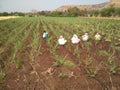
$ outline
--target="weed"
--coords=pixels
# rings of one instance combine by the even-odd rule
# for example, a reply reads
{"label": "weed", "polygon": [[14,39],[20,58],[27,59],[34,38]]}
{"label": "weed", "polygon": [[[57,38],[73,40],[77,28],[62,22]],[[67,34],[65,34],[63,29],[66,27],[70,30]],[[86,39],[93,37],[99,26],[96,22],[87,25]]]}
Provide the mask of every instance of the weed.
{"label": "weed", "polygon": [[58,67],[64,64],[66,57],[63,58],[57,55],[55,57],[57,60],[54,64],[53,66],[57,66]]}
{"label": "weed", "polygon": [[109,56],[109,53],[107,51],[103,50],[101,50],[100,52],[99,50],[99,55],[104,57],[105,56]]}
{"label": "weed", "polygon": [[63,57],[56,55],[55,57],[57,61],[55,62],[54,62],[53,66],[54,66],[58,67],[64,65],[62,66],[70,67],[74,66],[74,63],[68,60],[66,60],[66,56],[64,57]]}
{"label": "weed", "polygon": [[20,68],[20,67],[22,63],[22,58],[18,57],[17,59],[16,57],[16,68]]}
{"label": "weed", "polygon": [[87,71],[87,76],[91,77],[95,77],[96,73],[97,74],[99,70],[98,66],[97,68],[89,68],[85,71]]}
{"label": "weed", "polygon": [[31,51],[29,55],[30,60],[34,61],[34,57],[35,59],[33,52]]}
{"label": "weed", "polygon": [[74,53],[73,53],[79,60],[80,58],[80,56],[79,47],[78,44],[74,50]]}
{"label": "weed", "polygon": [[87,58],[89,59],[86,59],[85,63],[86,67],[92,64],[93,63],[93,59],[91,58]]}
{"label": "weed", "polygon": [[[98,66],[94,67],[93,66],[91,67],[92,66],[87,66],[86,69],[87,76],[91,77],[95,77],[98,72],[101,68],[100,68],[103,63],[102,61],[101,61]],[[90,59],[90,63],[87,64],[90,65],[92,64],[92,59]]]}
{"label": "weed", "polygon": [[1,67],[0,68],[0,82],[1,84],[6,75],[4,71],[3,71]]}
{"label": "weed", "polygon": [[107,63],[107,67],[108,71],[112,74],[116,74],[119,70],[119,66],[117,66],[114,59],[113,58],[109,58]]}
{"label": "weed", "polygon": [[76,65],[72,62],[68,60],[67,59],[64,63],[64,66],[68,67],[72,67]]}
{"label": "weed", "polygon": [[68,76],[66,73],[62,72],[60,73],[59,73],[58,77],[60,78],[64,78]]}
{"label": "weed", "polygon": [[90,53],[90,48],[92,45],[92,43],[90,42],[85,42],[85,46],[87,50],[88,53]]}
{"label": "weed", "polygon": [[6,64],[5,63],[4,59],[0,56],[0,67],[2,67]]}

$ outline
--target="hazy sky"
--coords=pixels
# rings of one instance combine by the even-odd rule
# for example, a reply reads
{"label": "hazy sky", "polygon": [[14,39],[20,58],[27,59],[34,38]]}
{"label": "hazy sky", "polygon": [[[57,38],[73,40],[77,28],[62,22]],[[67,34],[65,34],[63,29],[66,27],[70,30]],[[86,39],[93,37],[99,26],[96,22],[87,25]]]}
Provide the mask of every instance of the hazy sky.
{"label": "hazy sky", "polygon": [[0,12],[16,12],[14,11],[23,12],[29,12],[34,9],[39,10],[37,11],[48,10],[53,10],[63,5],[76,4],[95,4],[102,3],[110,0],[0,0]]}

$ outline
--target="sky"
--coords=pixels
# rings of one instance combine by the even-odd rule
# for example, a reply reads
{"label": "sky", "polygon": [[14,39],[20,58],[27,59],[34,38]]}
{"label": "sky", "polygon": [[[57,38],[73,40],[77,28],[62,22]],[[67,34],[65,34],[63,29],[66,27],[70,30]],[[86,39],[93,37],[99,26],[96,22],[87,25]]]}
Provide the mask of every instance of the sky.
{"label": "sky", "polygon": [[47,9],[47,11],[56,9],[57,8],[64,5],[78,5],[82,4],[80,5],[87,4],[95,4],[102,3],[110,0],[0,0],[0,12],[31,12],[31,10],[44,11],[42,10],[46,11]]}

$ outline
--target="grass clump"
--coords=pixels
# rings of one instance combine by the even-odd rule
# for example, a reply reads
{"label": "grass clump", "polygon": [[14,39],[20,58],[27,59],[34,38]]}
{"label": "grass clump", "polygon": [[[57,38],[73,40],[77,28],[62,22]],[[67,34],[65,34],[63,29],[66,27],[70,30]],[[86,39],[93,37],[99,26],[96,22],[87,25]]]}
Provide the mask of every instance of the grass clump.
{"label": "grass clump", "polygon": [[0,68],[0,82],[1,84],[4,79],[6,75],[4,71],[3,71],[1,67]]}
{"label": "grass clump", "polygon": [[109,53],[107,51],[103,50],[101,50],[100,52],[99,50],[99,55],[104,57],[105,56],[109,56]]}
{"label": "grass clump", "polygon": [[16,67],[17,69],[20,68],[20,67],[22,63],[22,59],[19,57],[17,58],[16,59]]}
{"label": "grass clump", "polygon": [[66,73],[62,72],[60,73],[59,73],[58,77],[60,78],[64,78],[68,76]]}
{"label": "grass clump", "polygon": [[68,60],[66,60],[66,56],[64,57],[63,57],[56,55],[55,57],[57,61],[55,62],[54,62],[53,66],[60,67],[58,66],[63,66],[70,67],[74,66],[74,63]]}

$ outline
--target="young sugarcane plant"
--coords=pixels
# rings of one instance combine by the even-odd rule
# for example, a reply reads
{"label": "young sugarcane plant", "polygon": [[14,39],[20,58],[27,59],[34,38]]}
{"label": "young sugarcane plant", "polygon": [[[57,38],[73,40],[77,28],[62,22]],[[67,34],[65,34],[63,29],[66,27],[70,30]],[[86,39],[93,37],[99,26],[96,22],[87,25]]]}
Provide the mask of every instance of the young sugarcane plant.
{"label": "young sugarcane plant", "polygon": [[80,54],[79,45],[76,45],[76,48],[74,50],[73,56],[74,54],[79,60],[80,58]]}
{"label": "young sugarcane plant", "polygon": [[62,65],[64,65],[65,59],[66,61],[66,56],[64,57],[60,57],[59,55],[55,55],[56,60],[58,60],[52,65],[58,67]]}
{"label": "young sugarcane plant", "polygon": [[74,55],[78,58],[79,62],[80,65],[82,63],[81,58],[80,52],[79,45],[76,45],[76,48],[74,50],[73,56]]}
{"label": "young sugarcane plant", "polygon": [[101,68],[101,64],[104,62],[100,62],[99,65],[93,68],[94,67],[87,66],[86,69],[87,76],[91,77],[95,77]]}
{"label": "young sugarcane plant", "polygon": [[91,77],[95,77],[99,70],[99,67],[95,67],[97,68],[88,68],[87,71],[87,76]]}
{"label": "young sugarcane plant", "polygon": [[1,67],[0,68],[0,83],[3,83],[3,81],[6,75],[4,71],[3,71]]}
{"label": "young sugarcane plant", "polygon": [[64,57],[60,56],[56,54],[55,56],[56,62],[54,62],[53,66],[59,67],[62,66],[70,67],[74,66],[74,63],[66,59],[67,55]]}
{"label": "young sugarcane plant", "polygon": [[114,58],[114,56],[110,58],[109,58],[107,63],[107,67],[108,71],[112,74],[116,74],[118,72],[118,68],[120,68],[120,67],[116,65]]}
{"label": "young sugarcane plant", "polygon": [[115,49],[112,53],[112,54],[109,55],[106,65],[107,69],[109,72],[109,73],[114,74],[116,74],[120,72],[120,66],[116,64],[115,59],[115,55],[114,57],[115,53]]}
{"label": "young sugarcane plant", "polygon": [[20,68],[20,67],[22,63],[22,58],[18,57],[16,59],[16,67],[17,69]]}

